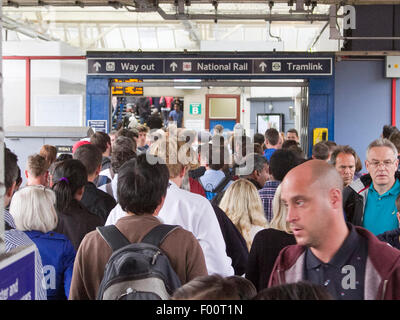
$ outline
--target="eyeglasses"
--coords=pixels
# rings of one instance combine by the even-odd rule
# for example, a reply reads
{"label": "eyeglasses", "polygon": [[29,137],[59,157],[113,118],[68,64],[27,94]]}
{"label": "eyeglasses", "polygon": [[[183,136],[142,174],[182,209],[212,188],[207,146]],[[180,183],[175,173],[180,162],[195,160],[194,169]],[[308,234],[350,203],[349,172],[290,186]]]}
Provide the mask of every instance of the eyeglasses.
{"label": "eyeglasses", "polygon": [[382,165],[386,168],[388,168],[392,165],[393,165],[396,160],[390,161],[392,160],[376,161],[368,161],[367,159],[367,161],[372,167],[377,168],[381,165]]}

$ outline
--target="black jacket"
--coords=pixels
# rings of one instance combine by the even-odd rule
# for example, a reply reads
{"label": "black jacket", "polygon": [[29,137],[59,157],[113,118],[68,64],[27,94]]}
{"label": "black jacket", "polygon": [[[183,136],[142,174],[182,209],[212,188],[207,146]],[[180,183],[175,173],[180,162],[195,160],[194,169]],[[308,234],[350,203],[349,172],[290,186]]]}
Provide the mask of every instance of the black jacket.
{"label": "black jacket", "polygon": [[225,241],[226,247],[226,252],[228,256],[232,259],[232,266],[236,275],[242,275],[245,273],[249,254],[246,243],[242,235],[222,209],[217,206],[212,204],[214,210],[220,226],[223,237]]}
{"label": "black jacket", "polygon": [[94,214],[90,212],[78,201],[74,199],[66,210],[62,212],[58,212],[58,225],[54,231],[58,233],[64,234],[70,240],[73,245],[75,250],[77,251],[81,242],[86,234],[96,229],[97,226],[103,226],[104,224],[101,218]]}
{"label": "black jacket", "polygon": [[397,249],[400,249],[400,238],[399,240],[400,234],[400,228],[398,228],[393,230],[387,231],[379,235],[377,235],[377,238],[380,240],[388,243],[393,247]]}
{"label": "black jacket", "polygon": [[254,238],[250,251],[245,277],[252,282],[258,291],[268,287],[268,283],[270,275],[272,272],[275,261],[282,249],[286,246],[296,244],[296,241],[294,236],[283,231],[270,228],[259,231]]}
{"label": "black jacket", "polygon": [[85,186],[84,193],[81,202],[91,213],[95,214],[101,218],[105,223],[111,210],[116,206],[116,201],[112,196],[105,192],[97,188],[96,185],[89,181]]}
{"label": "black jacket", "polygon": [[[368,174],[362,176],[358,179],[354,181],[348,186],[344,189],[343,194],[343,209],[345,213],[346,220],[354,225],[359,226],[363,226],[364,211],[367,198],[368,194],[368,190],[372,182],[372,177]],[[395,174],[395,178],[400,180],[400,172],[397,171]]]}

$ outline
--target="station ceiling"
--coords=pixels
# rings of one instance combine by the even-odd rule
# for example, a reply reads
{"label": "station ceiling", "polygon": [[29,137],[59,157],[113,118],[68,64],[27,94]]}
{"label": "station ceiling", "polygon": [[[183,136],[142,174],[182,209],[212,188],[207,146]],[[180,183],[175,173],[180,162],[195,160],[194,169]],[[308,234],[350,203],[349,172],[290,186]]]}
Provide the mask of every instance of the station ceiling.
{"label": "station ceiling", "polygon": [[[192,4],[216,4],[259,3],[267,3],[271,1],[263,0],[188,0],[113,0],[2,0],[3,6],[43,6],[47,5],[56,6],[76,6],[80,7],[87,6],[108,6],[115,7],[129,5],[135,6],[138,8],[153,7],[159,4],[177,4],[182,3],[189,6]],[[303,3],[330,4],[342,4],[358,5],[379,4],[398,4],[398,0],[320,0],[314,1],[302,0]],[[294,3],[299,1],[293,0],[274,0],[273,3]]]}
{"label": "station ceiling", "polygon": [[306,0],[277,0],[273,1],[259,0],[119,0],[112,1],[105,0],[2,0],[3,41],[24,41],[34,39],[38,41],[61,41],[84,52],[88,50],[135,50],[158,51],[205,50],[214,51],[221,47],[229,51],[245,49],[259,51],[339,51],[342,41],[330,39],[329,26],[329,18],[331,6],[336,4],[337,24],[339,32],[343,21],[341,6],[347,5],[399,4],[399,0],[320,0],[316,1]]}

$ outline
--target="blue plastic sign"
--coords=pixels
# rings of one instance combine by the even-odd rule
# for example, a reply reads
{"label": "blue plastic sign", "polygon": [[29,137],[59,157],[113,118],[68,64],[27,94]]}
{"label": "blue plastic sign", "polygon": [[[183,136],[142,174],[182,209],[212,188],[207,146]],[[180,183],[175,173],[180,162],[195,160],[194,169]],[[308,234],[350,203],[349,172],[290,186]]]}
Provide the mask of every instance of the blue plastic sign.
{"label": "blue plastic sign", "polygon": [[35,289],[35,250],[34,246],[28,246],[13,255],[5,254],[4,257],[0,262],[0,300],[35,300],[36,296]]}
{"label": "blue plastic sign", "polygon": [[95,132],[101,131],[107,133],[107,120],[88,120],[88,126],[92,128]]}

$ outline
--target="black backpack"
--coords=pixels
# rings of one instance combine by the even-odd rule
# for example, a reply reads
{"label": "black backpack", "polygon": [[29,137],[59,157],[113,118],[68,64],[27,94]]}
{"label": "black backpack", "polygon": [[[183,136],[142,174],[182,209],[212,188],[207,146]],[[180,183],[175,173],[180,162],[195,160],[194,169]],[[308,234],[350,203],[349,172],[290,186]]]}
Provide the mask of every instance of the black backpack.
{"label": "black backpack", "polygon": [[171,266],[168,258],[159,247],[168,234],[179,226],[162,224],[152,229],[143,239],[141,243],[130,243],[122,233],[113,225],[101,227],[97,227],[97,230],[113,251],[113,252],[106,265],[104,275],[99,290],[97,300],[167,300],[181,284],[177,274]]}
{"label": "black backpack", "polygon": [[209,201],[213,203],[214,199],[218,197],[220,201],[220,197],[219,196],[223,190],[226,186],[232,179],[231,175],[226,175],[214,189],[210,191],[207,191],[205,187],[201,181],[200,178],[198,180],[201,185],[205,191],[206,197]]}

